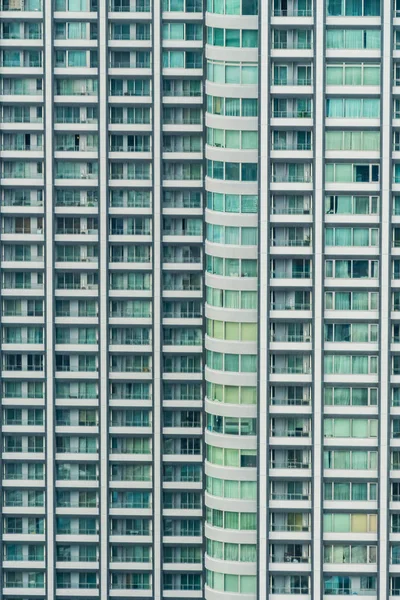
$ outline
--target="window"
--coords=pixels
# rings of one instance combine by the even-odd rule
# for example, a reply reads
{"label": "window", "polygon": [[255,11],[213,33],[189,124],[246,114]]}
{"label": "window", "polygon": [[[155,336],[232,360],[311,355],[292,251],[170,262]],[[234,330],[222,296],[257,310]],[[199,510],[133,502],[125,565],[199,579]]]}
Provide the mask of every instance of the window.
{"label": "window", "polygon": [[[369,164],[336,163],[335,163],[328,163],[325,167],[325,175],[327,183],[335,182],[340,183],[364,183],[379,182],[379,165]],[[396,164],[394,167],[394,177],[398,176],[400,182],[400,170],[396,171]]]}
{"label": "window", "polygon": [[340,63],[338,64],[328,64],[326,67],[326,82],[327,86],[331,85],[336,86],[380,86],[380,66],[368,63]]}
{"label": "window", "polygon": [[378,356],[368,356],[364,355],[356,356],[347,355],[343,354],[339,355],[326,354],[324,361],[324,373],[327,375],[347,375],[351,374],[356,375],[376,375],[378,372]]}
{"label": "window", "polygon": [[220,212],[237,213],[256,213],[258,208],[258,197],[254,195],[224,194],[213,192],[207,192],[207,207],[208,209]]}
{"label": "window", "polygon": [[246,481],[226,480],[208,476],[206,478],[206,488],[208,493],[217,497],[235,498],[239,499],[256,500],[257,492],[257,486],[255,481]]}
{"label": "window", "polygon": [[209,368],[216,370],[229,372],[256,373],[257,369],[257,359],[256,355],[239,354],[225,354],[218,352],[207,351],[206,355],[207,357],[207,364]]}
{"label": "window", "polygon": [[258,80],[258,66],[250,63],[238,63],[240,62],[231,63],[219,61],[215,61],[207,60],[207,79],[212,82],[223,84],[240,84],[244,85],[249,84],[257,84]]}
{"label": "window", "polygon": [[257,292],[249,291],[222,290],[215,288],[206,287],[207,303],[214,306],[238,309],[255,309],[257,306]]}
{"label": "window", "polygon": [[326,418],[324,421],[324,436],[328,438],[376,438],[378,433],[378,421],[375,419],[364,419],[356,418],[352,419],[338,418],[332,419]]}
{"label": "window", "polygon": [[257,228],[249,227],[234,227],[218,225],[213,225],[208,222],[206,236],[208,241],[215,243],[230,245],[241,245],[245,246],[257,244]]}
{"label": "window", "polygon": [[377,560],[377,546],[369,546],[361,544],[343,545],[334,544],[336,545],[324,545],[324,563],[329,563],[342,564],[346,563],[365,564],[376,564]]}
{"label": "window", "polygon": [[349,247],[353,246],[370,247],[377,247],[379,242],[379,231],[377,228],[359,227],[326,227],[325,232],[325,245],[330,246]]}
{"label": "window", "polygon": [[[325,196],[325,214],[354,214],[361,215],[378,214],[379,210],[379,196],[361,196],[340,195],[336,196]],[[400,212],[400,196],[399,198],[398,207]],[[394,211],[396,205],[395,198],[394,199]]]}
{"label": "window", "polygon": [[229,277],[257,277],[257,259],[225,259],[208,255],[206,257],[206,271],[210,273],[217,274]]}
{"label": "window", "polygon": [[214,146],[219,148],[242,149],[251,149],[256,150],[258,147],[258,134],[256,131],[234,130],[225,130],[221,129],[207,128],[207,145]]}
{"label": "window", "polygon": [[258,30],[234,29],[227,29],[207,27],[207,43],[215,46],[256,48],[258,45]]}
{"label": "window", "polygon": [[367,405],[376,406],[378,402],[378,389],[373,387],[372,388],[364,387],[336,387],[324,386],[324,404],[330,406],[369,406]]}
{"label": "window", "polygon": [[258,15],[258,0],[207,0],[207,12],[218,14],[237,15]]}
{"label": "window", "polygon": [[207,399],[214,402],[221,402],[231,404],[256,404],[256,388],[248,386],[233,386],[218,384],[213,384],[207,381]]}
{"label": "window", "polygon": [[378,310],[378,293],[374,292],[325,292],[325,308],[328,310]]}
{"label": "window", "polygon": [[373,151],[377,152],[380,148],[380,131],[353,131],[349,130],[343,131],[329,130],[325,133],[326,147],[326,151]]}
{"label": "window", "polygon": [[239,419],[234,417],[222,417],[217,415],[207,414],[207,431],[229,435],[252,436],[256,435],[256,420],[251,418],[244,417]]}
{"label": "window", "polygon": [[244,450],[225,448],[226,449],[207,445],[206,450],[207,459],[210,463],[222,466],[239,467],[243,468],[256,466],[256,450]]}
{"label": "window", "polygon": [[329,482],[324,484],[324,499],[331,501],[366,501],[370,500],[375,501],[377,500],[377,483],[370,483],[362,482],[364,483],[352,482]]}
{"label": "window", "polygon": [[272,162],[272,182],[295,183],[308,183],[312,182],[312,163],[283,163]]}
{"label": "window", "polygon": [[[251,595],[256,593],[256,583],[257,579],[256,576],[244,575],[229,575],[212,571],[206,569],[206,580],[207,586],[221,592],[227,592],[231,594],[235,593],[239,593]],[[232,550],[230,553],[227,549],[227,556],[226,560],[235,560],[235,555]],[[225,547],[229,546],[225,543]],[[231,546],[235,546],[232,543]]]}
{"label": "window", "polygon": [[[202,12],[203,8],[202,0],[163,0],[163,4],[162,7],[163,11],[172,12],[176,11],[181,12]],[[150,12],[150,7],[148,9]]]}
{"label": "window", "polygon": [[344,118],[355,119],[359,118],[378,119],[380,118],[380,100],[377,98],[333,98],[334,97],[326,99],[326,118]]}
{"label": "window", "polygon": [[258,163],[238,163],[207,160],[207,176],[211,178],[229,181],[257,181],[258,175]]}
{"label": "window", "polygon": [[327,16],[380,16],[380,0],[362,0],[355,2],[351,0],[328,0],[327,5]]}
{"label": "window", "polygon": [[224,115],[234,117],[256,117],[258,114],[258,100],[251,98],[248,99],[244,98],[238,98],[220,97],[207,95],[207,112],[214,114]]}
{"label": "window", "polygon": [[373,514],[339,513],[325,513],[323,520],[323,528],[324,532],[343,533],[375,533],[377,530],[377,515]]}
{"label": "window", "polygon": [[359,279],[370,278],[377,279],[379,270],[378,265],[379,265],[378,261],[372,260],[343,260],[338,259],[334,260],[325,260],[325,276],[328,278],[336,277],[342,279],[352,278]]}
{"label": "window", "polygon": [[360,29],[330,29],[328,28],[326,32],[326,45],[328,49],[380,49],[381,33],[379,29],[364,30]]}
{"label": "window", "polygon": [[352,342],[357,343],[378,342],[378,324],[358,323],[335,323],[333,324],[325,324],[324,329],[325,334],[324,337],[326,342]]}
{"label": "window", "polygon": [[272,72],[271,76],[273,85],[292,85],[307,86],[312,85],[312,64],[284,64],[274,63],[272,66]]}
{"label": "window", "polygon": [[163,51],[162,59],[164,68],[170,68],[174,69],[178,68],[195,69],[202,69],[202,57],[201,53],[180,51],[174,50],[169,51]]}

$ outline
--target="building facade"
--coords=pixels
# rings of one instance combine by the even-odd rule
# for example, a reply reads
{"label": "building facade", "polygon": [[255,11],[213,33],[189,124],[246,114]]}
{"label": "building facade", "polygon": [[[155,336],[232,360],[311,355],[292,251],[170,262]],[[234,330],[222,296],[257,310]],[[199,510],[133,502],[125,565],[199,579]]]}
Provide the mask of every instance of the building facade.
{"label": "building facade", "polygon": [[398,294],[397,223],[399,218],[398,109],[398,5],[391,2],[278,0],[255,7],[252,3],[210,0],[205,15],[206,34],[205,315],[206,445],[205,468],[205,598],[212,600],[235,597],[265,599],[356,597],[386,599],[400,595],[398,528],[398,434]]}
{"label": "building facade", "polygon": [[202,388],[203,92],[203,15],[200,1],[96,0],[5,0],[1,6],[1,49],[2,363],[2,598],[154,598],[199,595],[202,583]]}
{"label": "building facade", "polygon": [[0,244],[1,554],[0,583],[4,600],[104,599],[317,600],[355,595],[362,600],[386,600],[400,595],[400,96],[400,7],[398,0],[277,0],[260,3],[255,0],[104,0],[0,0]]}

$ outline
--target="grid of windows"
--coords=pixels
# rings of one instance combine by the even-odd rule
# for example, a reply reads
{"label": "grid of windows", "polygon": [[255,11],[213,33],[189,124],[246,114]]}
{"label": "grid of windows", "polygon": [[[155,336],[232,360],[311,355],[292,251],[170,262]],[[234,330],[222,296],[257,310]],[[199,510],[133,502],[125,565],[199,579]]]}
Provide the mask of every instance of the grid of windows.
{"label": "grid of windows", "polygon": [[[206,548],[205,598],[227,598],[240,594],[247,598],[257,597],[257,509],[256,494],[257,468],[257,349],[258,203],[258,150],[259,146],[258,123],[259,112],[257,6],[249,13],[249,4],[227,1],[223,3],[208,1],[206,16],[207,38],[205,47],[207,68],[206,99],[206,170],[205,188],[207,197],[206,224],[205,312],[206,320],[205,358],[206,364],[206,470],[205,522],[207,542]],[[221,28],[221,15],[225,13],[227,21],[226,28]],[[229,47],[229,61],[220,59],[228,56],[221,47]]]}
{"label": "grid of windows", "polygon": [[134,598],[282,599],[357,595],[378,600],[400,596],[400,452],[397,448],[400,437],[400,111],[400,2],[396,0],[274,0],[267,10],[251,0],[167,0],[0,0],[0,262],[0,325],[2,584],[3,599]]}
{"label": "grid of windows", "polygon": [[[207,109],[206,154],[207,163],[206,262],[206,407],[207,543],[206,598],[215,598],[215,589],[226,599],[232,592],[250,597],[328,597],[341,594],[380,598],[398,595],[397,557],[396,452],[399,362],[397,324],[399,263],[397,259],[399,203],[396,192],[400,180],[398,160],[397,39],[397,5],[385,0],[336,1],[278,0],[259,19],[260,56],[251,49],[257,38],[249,35],[250,20],[235,20],[240,4],[210,2],[206,15]],[[254,225],[233,198],[251,191],[251,168],[260,185],[259,220]],[[258,541],[257,565],[247,565],[246,576],[258,578],[259,588],[250,589],[251,580],[241,581],[240,549],[231,547],[233,526],[237,545]],[[242,514],[259,511],[258,537],[242,536]],[[242,481],[251,482],[257,473],[260,481],[257,504],[249,491],[246,503],[240,493]],[[254,414],[243,403],[243,389],[255,381],[258,392]],[[253,226],[260,252],[254,255],[247,241]],[[258,362],[252,362],[252,351],[261,356],[260,374],[252,381]],[[257,113],[248,101],[257,82]],[[253,298],[251,274],[257,274],[259,289]],[[378,511],[379,502],[390,509],[388,518]],[[389,467],[392,473],[387,496],[385,474]],[[257,344],[250,325],[259,321]],[[255,60],[261,60],[257,81],[253,69]],[[244,260],[254,260],[243,275]],[[251,120],[261,113],[261,125]],[[218,14],[229,15],[223,25]],[[389,309],[392,322],[386,331]],[[391,415],[386,433],[386,412]],[[224,507],[216,500],[223,495]],[[252,417],[259,421],[254,430]]]}
{"label": "grid of windows", "polygon": [[0,5],[1,183],[1,322],[2,568],[2,598],[111,598],[192,597],[202,589],[202,286],[203,128],[202,101],[203,8],[201,0],[162,2],[146,0],[4,0]]}

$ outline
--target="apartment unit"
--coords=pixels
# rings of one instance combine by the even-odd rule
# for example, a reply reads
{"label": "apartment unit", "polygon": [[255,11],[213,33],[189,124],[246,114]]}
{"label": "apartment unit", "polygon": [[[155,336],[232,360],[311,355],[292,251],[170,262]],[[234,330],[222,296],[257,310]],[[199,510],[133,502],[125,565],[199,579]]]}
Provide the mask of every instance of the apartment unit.
{"label": "apartment unit", "polygon": [[201,0],[100,0],[5,0],[0,5],[1,181],[1,439],[2,509],[1,597],[5,600],[114,598],[202,598],[202,455],[203,139],[203,9]]}

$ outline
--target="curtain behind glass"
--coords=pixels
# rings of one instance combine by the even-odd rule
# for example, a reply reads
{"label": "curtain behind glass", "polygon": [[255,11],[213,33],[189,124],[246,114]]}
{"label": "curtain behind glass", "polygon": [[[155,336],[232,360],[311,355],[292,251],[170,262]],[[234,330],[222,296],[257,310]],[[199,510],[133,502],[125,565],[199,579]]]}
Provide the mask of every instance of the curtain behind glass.
{"label": "curtain behind glass", "polygon": [[327,48],[338,48],[340,49],[344,47],[343,41],[344,35],[344,31],[339,29],[329,29],[326,33],[326,44]]}
{"label": "curtain behind glass", "polygon": [[84,23],[75,23],[71,22],[73,23],[68,23],[68,39],[83,39],[85,36],[86,28],[86,24]]}
{"label": "curtain behind glass", "polygon": [[337,387],[339,388],[335,388],[334,395],[334,404],[337,405],[348,406],[350,403],[350,389],[348,388],[341,388]]}
{"label": "curtain behind glass", "polygon": [[345,15],[348,16],[361,16],[362,14],[363,3],[359,0],[346,0],[345,3]]}
{"label": "curtain behind glass", "polygon": [[[345,38],[345,42],[344,47],[351,49],[362,49],[364,46],[364,30],[349,29],[344,30]],[[354,0],[355,4],[362,5],[358,0]]]}

